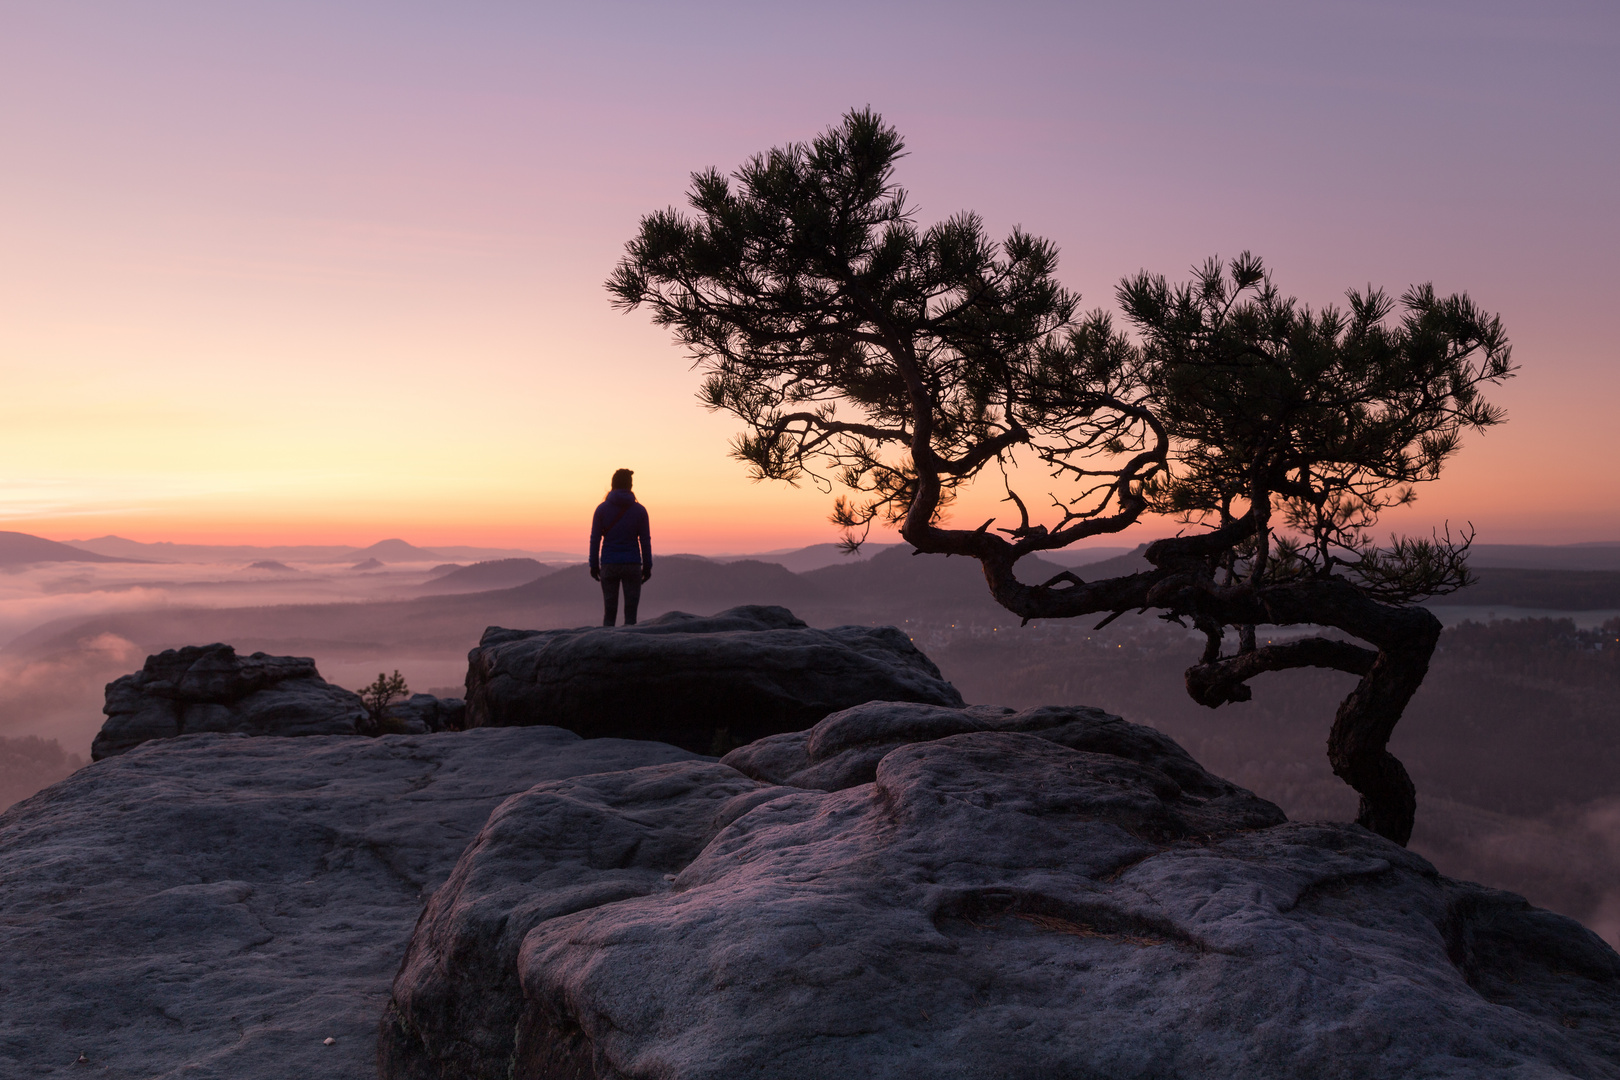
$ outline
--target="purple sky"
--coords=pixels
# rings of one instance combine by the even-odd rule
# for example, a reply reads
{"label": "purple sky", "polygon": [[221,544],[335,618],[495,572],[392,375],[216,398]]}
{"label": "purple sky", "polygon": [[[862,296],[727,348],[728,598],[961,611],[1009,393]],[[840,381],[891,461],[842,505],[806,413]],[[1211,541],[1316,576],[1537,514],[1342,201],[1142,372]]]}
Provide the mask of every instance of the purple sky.
{"label": "purple sky", "polygon": [[875,106],[908,140],[901,176],[926,219],[974,208],[1000,233],[1016,223],[1061,245],[1063,278],[1092,305],[1111,305],[1115,280],[1142,267],[1176,276],[1211,254],[1262,253],[1286,290],[1313,304],[1339,301],[1346,286],[1432,281],[1503,313],[1523,372],[1500,393],[1511,423],[1468,446],[1400,526],[1473,519],[1485,541],[1620,540],[1620,457],[1612,443],[1620,374],[1610,322],[1619,275],[1620,9],[1612,4],[1142,3],[1126,5],[629,5],[40,2],[0,8],[0,375],[13,390],[0,440],[0,526],[61,536],[112,531],[148,538],[240,534],[364,539],[369,530],[547,545],[571,540],[614,466],[634,463],[684,548],[723,550],[829,539],[820,493],[753,486],[723,453],[733,423],[698,410],[684,359],[643,316],[612,313],[600,286],[642,213],[681,200],[689,172],[815,134],[853,106]]}

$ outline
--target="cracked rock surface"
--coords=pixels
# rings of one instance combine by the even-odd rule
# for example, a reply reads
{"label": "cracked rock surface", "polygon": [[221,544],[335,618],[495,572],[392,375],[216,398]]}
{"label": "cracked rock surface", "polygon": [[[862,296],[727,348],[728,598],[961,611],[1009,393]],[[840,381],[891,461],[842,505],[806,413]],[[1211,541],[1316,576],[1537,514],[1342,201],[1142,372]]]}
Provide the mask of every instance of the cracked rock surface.
{"label": "cracked rock surface", "polygon": [[555,728],[521,728],[410,736],[273,738],[207,734],[157,740],[88,767],[0,815],[0,1075],[209,1080],[350,1080],[375,1075],[376,1025],[423,899],[442,883],[466,845],[504,798],[544,781],[690,760],[691,755],[664,744],[582,739]]}
{"label": "cracked rock surface", "polygon": [[743,605],[705,618],[675,611],[632,627],[529,631],[490,627],[469,655],[465,720],[469,727],[544,724],[567,728],[586,736],[656,739],[702,753],[718,753],[768,735],[806,729],[830,713],[873,700],[909,701],[962,708],[963,698],[904,632],[892,626],[809,627],[784,607]]}
{"label": "cracked rock surface", "polygon": [[838,1077],[1157,1078],[1620,1077],[1620,956],[1582,926],[1508,894],[1442,878],[1427,861],[1357,826],[1285,822],[1276,807],[1205,772],[1164,735],[1089,709],[953,709],[880,701],[829,716],[813,729],[745,746],[720,763],[689,761],[543,783],[503,803],[430,901],[414,934],[380,1033],[380,1072],[393,1080],[699,1080]]}

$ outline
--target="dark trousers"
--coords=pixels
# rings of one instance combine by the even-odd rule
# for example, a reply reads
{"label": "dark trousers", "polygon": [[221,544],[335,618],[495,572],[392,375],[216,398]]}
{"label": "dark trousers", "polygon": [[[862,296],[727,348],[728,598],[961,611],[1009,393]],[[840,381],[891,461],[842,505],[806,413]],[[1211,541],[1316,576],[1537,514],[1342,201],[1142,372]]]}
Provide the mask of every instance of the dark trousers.
{"label": "dark trousers", "polygon": [[634,625],[637,620],[637,612],[642,583],[642,568],[640,564],[605,564],[600,564],[600,578],[604,599],[604,626],[610,627],[615,625],[618,607],[618,594],[621,583],[623,587],[625,612],[625,625]]}

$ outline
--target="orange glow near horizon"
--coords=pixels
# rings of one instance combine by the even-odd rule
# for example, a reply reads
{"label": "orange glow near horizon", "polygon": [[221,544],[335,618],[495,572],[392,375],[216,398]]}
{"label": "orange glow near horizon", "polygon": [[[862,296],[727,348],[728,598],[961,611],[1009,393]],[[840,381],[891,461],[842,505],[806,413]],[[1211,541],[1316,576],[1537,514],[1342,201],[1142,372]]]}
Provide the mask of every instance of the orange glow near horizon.
{"label": "orange glow near horizon", "polygon": [[[1620,380],[1609,323],[1620,234],[1609,183],[1620,94],[1601,34],[1572,17],[1411,13],[1398,28],[1335,9],[1220,15],[1194,4],[1169,22],[1140,11],[972,13],[922,26],[905,7],[858,14],[868,34],[845,34],[852,12],[755,11],[746,20],[649,9],[630,20],[586,9],[465,13],[361,3],[208,5],[180,0],[160,13],[108,8],[91,17],[46,4],[10,16],[0,50],[0,141],[9,151],[0,191],[0,528],[67,540],[114,534],[143,541],[367,544],[393,535],[417,543],[576,551],[613,468],[630,466],[653,516],[656,551],[766,551],[835,539],[826,493],[751,482],[725,451],[737,424],[699,409],[687,359],[643,314],[613,312],[601,286],[642,214],[683,201],[690,173],[812,135],[868,101],[908,138],[899,178],[931,221],[970,207],[999,235],[1018,224],[1059,244],[1061,277],[1092,306],[1110,306],[1117,279],[1144,267],[1176,278],[1211,254],[1262,253],[1283,289],[1318,307],[1369,281],[1396,292],[1425,279],[1503,314],[1523,373],[1491,396],[1509,408],[1509,424],[1468,440],[1444,478],[1382,528],[1410,532],[1473,521],[1482,542],[1620,541],[1620,460],[1610,436]],[[994,86],[942,77],[938,55],[1004,65]],[[1005,513],[990,479],[957,508],[960,521]],[[1132,544],[1171,528],[1153,521],[1097,544]],[[908,35],[929,45],[898,61],[887,42]]]}

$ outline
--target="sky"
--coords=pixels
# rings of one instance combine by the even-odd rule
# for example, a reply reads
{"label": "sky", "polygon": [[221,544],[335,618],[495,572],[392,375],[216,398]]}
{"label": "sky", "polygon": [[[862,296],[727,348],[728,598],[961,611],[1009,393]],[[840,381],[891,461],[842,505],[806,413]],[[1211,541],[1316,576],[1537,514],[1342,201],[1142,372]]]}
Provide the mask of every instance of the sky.
{"label": "sky", "polygon": [[[1101,4],[516,4],[0,0],[0,527],[68,540],[112,533],[142,540],[365,544],[384,537],[549,550],[579,547],[613,468],[633,467],[661,549],[736,553],[831,540],[830,497],[811,488],[753,484],[725,451],[737,424],[698,407],[688,358],[642,313],[615,312],[602,286],[643,214],[682,202],[691,172],[810,137],[867,104],[900,129],[909,149],[898,174],[926,222],[972,208],[1000,235],[1017,225],[1059,244],[1061,278],[1091,306],[1111,307],[1115,282],[1141,268],[1177,277],[1210,255],[1263,254],[1284,290],[1315,306],[1341,301],[1346,287],[1432,282],[1502,314],[1522,371],[1496,394],[1510,423],[1469,439],[1442,479],[1386,525],[1411,532],[1472,521],[1482,542],[1620,541],[1620,457],[1613,440],[1620,383],[1611,313],[1620,279],[1620,9],[1611,3],[1229,2]],[[1001,513],[987,484],[958,514]]]}

